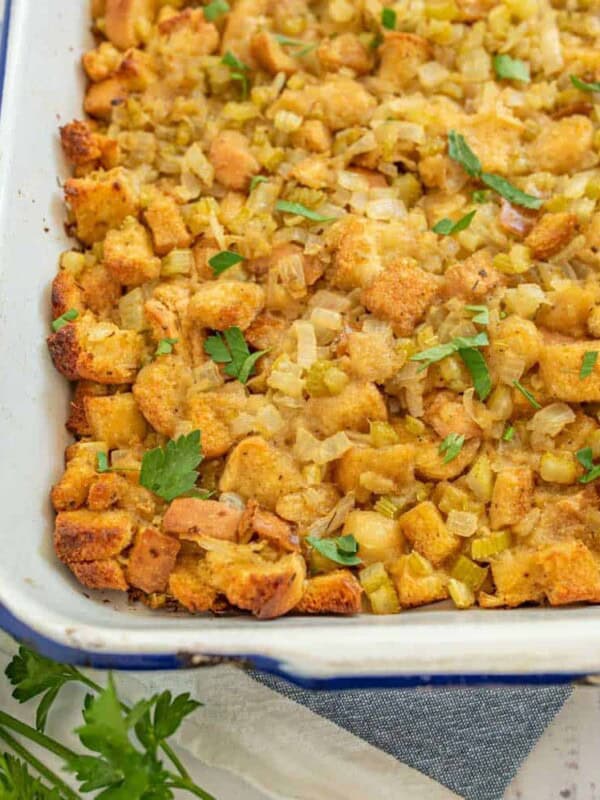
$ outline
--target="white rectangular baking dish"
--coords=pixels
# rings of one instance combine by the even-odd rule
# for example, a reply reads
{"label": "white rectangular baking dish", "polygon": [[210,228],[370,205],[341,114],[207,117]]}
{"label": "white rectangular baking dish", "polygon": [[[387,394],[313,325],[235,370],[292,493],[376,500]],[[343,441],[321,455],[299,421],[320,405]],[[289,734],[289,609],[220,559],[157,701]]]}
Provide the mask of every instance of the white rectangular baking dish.
{"label": "white rectangular baking dish", "polygon": [[63,660],[123,668],[170,667],[205,662],[204,656],[247,657],[258,665],[312,686],[336,686],[465,681],[563,681],[600,671],[600,607],[457,612],[443,606],[377,618],[285,618],[265,623],[246,618],[205,618],[148,612],[141,606],[131,607],[121,598],[88,595],[54,559],[51,543],[52,517],[47,490],[59,474],[66,437],[64,427],[69,389],[52,367],[44,342],[49,329],[49,287],[59,252],[69,245],[62,228],[63,210],[59,178],[67,173],[58,147],[57,126],[80,115],[83,86],[78,57],[89,42],[87,0],[38,3],[34,0],[12,0],[8,5],[10,34],[0,132],[0,443],[0,486],[1,500],[0,555],[0,625],[19,637],[33,641],[45,652]]}

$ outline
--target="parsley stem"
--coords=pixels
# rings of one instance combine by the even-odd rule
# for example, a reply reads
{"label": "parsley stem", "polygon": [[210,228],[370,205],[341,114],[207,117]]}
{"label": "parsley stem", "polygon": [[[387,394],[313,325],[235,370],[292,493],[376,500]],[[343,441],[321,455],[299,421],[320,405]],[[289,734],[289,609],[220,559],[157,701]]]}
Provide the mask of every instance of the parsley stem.
{"label": "parsley stem", "polygon": [[40,774],[46,781],[59,790],[61,797],[65,800],[80,800],[79,796],[60,778],[35,757],[22,745],[4,730],[0,727],[0,739],[4,741],[10,748],[15,753]]}
{"label": "parsley stem", "polygon": [[58,756],[60,758],[65,761],[69,761],[73,758],[78,757],[76,753],[53,739],[38,731],[34,728],[5,713],[0,710],[0,727],[5,727],[19,734]]}
{"label": "parsley stem", "polygon": [[215,800],[214,796],[199,787],[189,779],[179,779],[174,777],[170,786],[170,788],[180,788],[204,800]]}

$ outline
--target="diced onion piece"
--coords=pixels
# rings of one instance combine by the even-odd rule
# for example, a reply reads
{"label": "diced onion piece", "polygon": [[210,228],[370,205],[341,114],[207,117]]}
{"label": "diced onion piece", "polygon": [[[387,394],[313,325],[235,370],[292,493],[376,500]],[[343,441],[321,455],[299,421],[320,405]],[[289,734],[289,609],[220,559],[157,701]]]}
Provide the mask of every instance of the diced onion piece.
{"label": "diced onion piece", "polygon": [[245,507],[245,502],[243,498],[238,494],[233,492],[224,492],[219,495],[218,501],[229,507],[239,510],[243,510]]}
{"label": "diced onion piece", "polygon": [[280,110],[275,114],[274,121],[274,127],[278,130],[285,133],[291,133],[299,129],[302,124],[303,120],[302,116],[300,116],[290,111],[284,110]]}
{"label": "diced onion piece", "polygon": [[344,312],[350,308],[351,302],[347,295],[337,293],[326,290],[318,290],[309,301],[309,305],[314,308],[329,309],[333,311]]}
{"label": "diced onion piece", "polygon": [[372,316],[369,316],[364,319],[362,329],[363,333],[372,333],[390,337],[391,339],[393,332],[390,324],[384,320],[382,320]]}
{"label": "diced onion piece", "polygon": [[306,369],[310,367],[317,359],[317,344],[314,326],[311,322],[304,320],[298,320],[292,325],[297,338],[297,364]]}
{"label": "diced onion piece", "polygon": [[444,82],[449,75],[449,71],[437,61],[431,61],[422,65],[418,71],[418,78],[422,86],[426,89],[432,89]]}
{"label": "diced onion piece", "polygon": [[526,319],[532,319],[535,315],[538,309],[543,303],[547,302],[545,293],[541,287],[536,284],[525,283],[515,288],[507,289],[504,296],[504,301],[508,312],[517,314]]}
{"label": "diced onion piece", "polygon": [[222,385],[225,381],[217,364],[211,360],[209,360],[194,369],[194,387],[201,391],[208,391]]}
{"label": "diced onion piece", "polygon": [[367,192],[369,188],[369,184],[366,178],[359,173],[350,171],[342,170],[337,175],[337,183],[342,188],[352,192]]}
{"label": "diced onion piece", "polygon": [[552,438],[562,431],[565,426],[575,421],[576,415],[567,403],[557,402],[549,405],[536,412],[532,419],[528,422],[527,427],[532,433],[532,439],[537,439],[547,436]]}
{"label": "diced onion piece", "polygon": [[273,365],[271,372],[267,380],[267,384],[271,388],[281,392],[285,395],[295,398],[301,398],[303,393],[305,382],[301,377],[302,367],[293,362],[286,356],[280,356]]}
{"label": "diced onion piece", "polygon": [[174,249],[162,260],[161,273],[161,277],[169,277],[182,274],[187,275],[191,274],[194,264],[194,257],[192,251],[188,249]]}
{"label": "diced onion piece", "polygon": [[473,536],[477,529],[478,525],[478,516],[474,513],[455,510],[451,510],[448,515],[446,523],[448,530],[452,533],[461,537],[467,538]]}
{"label": "diced onion piece", "polygon": [[506,350],[502,354],[497,363],[496,368],[498,376],[501,382],[507,385],[511,386],[522,377],[526,364],[525,359],[517,353],[510,350]]}
{"label": "diced onion piece", "polygon": [[73,251],[66,251],[61,254],[60,263],[60,268],[68,272],[76,278],[83,270],[86,265],[86,258],[84,253]]}
{"label": "diced onion piece", "polygon": [[490,557],[495,555],[509,548],[512,542],[510,532],[506,531],[499,531],[488,536],[473,540],[471,544],[471,556],[477,561],[488,561]]}
{"label": "diced onion piece", "polygon": [[205,155],[200,144],[196,142],[189,147],[184,156],[182,162],[182,172],[190,172],[201,180],[203,184],[209,188],[211,187],[214,179],[214,169],[212,165]]}
{"label": "diced onion piece", "polygon": [[477,458],[466,477],[466,483],[476,496],[480,500],[487,502],[491,500],[493,485],[493,474],[488,456],[484,454]]}
{"label": "diced onion piece", "polygon": [[313,326],[317,329],[336,332],[341,330],[343,326],[343,322],[341,314],[337,311],[332,310],[325,308],[318,307],[313,309],[310,319]]}
{"label": "diced onion piece", "polygon": [[352,443],[348,437],[344,432],[339,432],[322,441],[318,439],[303,427],[299,427],[296,436],[296,442],[294,448],[294,455],[301,462],[311,462],[320,465],[325,464],[338,459],[353,447]]}
{"label": "diced onion piece", "polygon": [[448,583],[448,589],[450,596],[453,601],[456,608],[465,609],[472,607],[475,603],[475,596],[473,590],[466,584],[453,578],[451,578]]}
{"label": "diced onion piece", "polygon": [[147,326],[144,310],[145,299],[142,289],[137,287],[121,297],[118,304],[120,317],[120,326],[125,329],[137,331],[143,331]]}
{"label": "diced onion piece", "polygon": [[393,219],[398,219],[406,216],[407,212],[404,204],[399,198],[382,198],[367,202],[365,211],[366,215],[369,219],[385,221]]}
{"label": "diced onion piece", "polygon": [[540,475],[544,481],[561,484],[568,485],[575,483],[578,475],[578,465],[572,453],[567,451],[548,451],[541,456],[540,463]]}
{"label": "diced onion piece", "polygon": [[488,571],[487,567],[482,567],[475,563],[464,555],[460,555],[452,569],[451,574],[452,578],[465,584],[473,591],[477,591],[482,585],[487,577]]}
{"label": "diced onion piece", "polygon": [[307,535],[316,536],[322,536],[328,533],[333,533],[339,529],[344,523],[348,515],[355,505],[355,495],[351,492],[343,497],[329,513],[325,516],[316,520],[307,531]]}

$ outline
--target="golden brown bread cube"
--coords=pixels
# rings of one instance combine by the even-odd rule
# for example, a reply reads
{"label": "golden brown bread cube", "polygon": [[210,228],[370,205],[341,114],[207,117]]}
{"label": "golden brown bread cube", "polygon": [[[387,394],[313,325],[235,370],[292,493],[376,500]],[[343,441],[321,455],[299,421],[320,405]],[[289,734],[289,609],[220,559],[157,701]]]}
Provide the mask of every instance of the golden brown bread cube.
{"label": "golden brown bread cube", "polygon": [[201,536],[232,541],[237,541],[238,526],[242,517],[242,511],[231,507],[223,503],[212,500],[204,500],[197,498],[186,498],[182,497],[172,501],[163,519],[163,529],[168,533],[175,533],[183,538],[193,540]]}
{"label": "golden brown bread cube", "polygon": [[111,43],[107,41],[102,41],[99,46],[88,51],[82,56],[82,62],[85,72],[92,82],[99,82],[106,79],[117,69],[122,58],[122,53]]}
{"label": "golden brown bread cube", "polygon": [[139,208],[139,200],[127,171],[118,168],[101,174],[101,180],[90,177],[68,179],[65,184],[65,199],[73,214],[76,225],[76,235],[84,243],[90,245],[104,238],[109,229],[119,226],[126,217],[136,214]]}
{"label": "golden brown bread cube", "polygon": [[419,268],[409,259],[399,259],[376,277],[372,283],[362,292],[362,301],[366,308],[374,314],[390,322],[397,336],[410,336],[438,295],[440,278]]}
{"label": "golden brown bread cube", "polygon": [[562,333],[567,336],[586,338],[588,318],[595,304],[595,292],[589,287],[576,284],[572,284],[548,293],[547,298],[551,301],[551,305],[542,305],[536,315],[536,323],[552,331]]}
{"label": "golden brown bread cube", "polygon": [[191,368],[177,355],[165,355],[142,368],[138,374],[132,390],[141,412],[153,428],[171,439],[174,435],[177,424],[183,417],[187,407],[186,398],[193,379]]}
{"label": "golden brown bread cube", "polygon": [[152,240],[146,228],[133,217],[127,217],[120,228],[109,231],[104,242],[104,263],[109,272],[123,285],[133,287],[158,278],[160,274],[161,262],[154,254],[152,246]]}
{"label": "golden brown bread cube", "polygon": [[532,254],[536,259],[545,260],[561,250],[569,243],[575,234],[577,221],[576,215],[568,212],[559,212],[557,213],[547,213],[542,216],[525,239],[525,243],[530,249]]}
{"label": "golden brown bread cube", "polygon": [[503,605],[515,607],[527,602],[541,602],[544,596],[543,585],[543,574],[537,561],[535,551],[524,546],[509,548],[493,558],[490,564],[497,597],[501,599]]}
{"label": "golden brown bread cube", "polygon": [[186,548],[182,548],[177,559],[176,564],[169,577],[168,584],[168,591],[184,608],[193,613],[201,613],[219,609],[222,605],[218,598],[218,592],[211,582],[210,570],[202,554],[198,551],[192,551]]}
{"label": "golden brown bread cube", "polygon": [[462,474],[471,463],[475,460],[481,443],[481,439],[471,439],[466,442],[457,456],[447,463],[444,463],[445,454],[440,454],[439,449],[441,442],[420,441],[416,449],[414,464],[415,471],[418,477],[430,480],[450,480]]}
{"label": "golden brown bread cube", "polygon": [[323,153],[330,149],[332,142],[331,133],[321,120],[312,120],[310,119],[303,122],[301,126],[291,134],[292,141],[295,146],[312,152]]}
{"label": "golden brown bread cube", "polygon": [[396,562],[389,566],[388,570],[397,591],[399,603],[402,608],[409,608],[421,606],[430,603],[448,599],[448,575],[440,570],[435,570],[429,565],[425,563],[420,571],[416,572],[411,566],[411,556],[401,556]]}
{"label": "golden brown bread cube", "polygon": [[83,305],[99,317],[111,319],[115,306],[121,297],[121,286],[108,271],[102,263],[95,263],[84,269],[77,277],[77,282],[81,290]]}
{"label": "golden brown bread cube", "polygon": [[442,440],[451,433],[462,435],[467,439],[481,436],[481,429],[466,412],[461,396],[449,391],[437,391],[425,397],[423,420],[432,427]]}
{"label": "golden brown bread cube", "polygon": [[493,530],[518,523],[529,511],[532,503],[534,483],[532,469],[524,468],[508,468],[499,473],[494,484],[490,510],[490,520]]}
{"label": "golden brown bread cube", "polygon": [[190,301],[189,310],[190,318],[201,326],[217,330],[225,330],[233,326],[237,326],[242,330],[247,329],[263,308],[265,301],[264,289],[257,284],[249,282],[229,280],[220,280],[203,283],[197,288]]}
{"label": "golden brown bread cube", "polygon": [[290,76],[299,70],[299,62],[286,53],[281,44],[269,33],[265,31],[260,31],[252,37],[250,45],[250,51],[257,64],[263,69],[273,75],[282,72]]}
{"label": "golden brown bread cube", "polygon": [[343,33],[332,38],[323,39],[317,51],[318,58],[325,71],[336,72],[343,68],[352,69],[358,76],[369,73],[373,64],[371,54],[354,33]]}
{"label": "golden brown bread cube", "polygon": [[74,275],[66,270],[61,270],[55,277],[52,284],[51,296],[52,312],[52,316],[53,320],[61,316],[72,308],[80,313],[85,310],[85,304],[82,291]]}
{"label": "golden brown bread cube", "polygon": [[227,188],[239,191],[244,191],[248,189],[252,177],[260,172],[260,165],[250,150],[248,138],[238,131],[224,130],[217,134],[211,144],[208,157],[214,169],[215,177],[217,181]]}
{"label": "golden brown bread cube", "polygon": [[538,137],[529,144],[529,156],[531,164],[536,171],[547,171],[557,174],[561,174],[583,168],[592,148],[593,125],[590,119],[581,115],[573,115],[563,119],[546,123],[542,126]]}
{"label": "golden brown bread cube", "polygon": [[340,394],[330,397],[313,397],[306,404],[306,415],[307,423],[319,434],[326,436],[332,435],[341,430],[367,431],[369,427],[369,420],[376,421],[385,421],[388,417],[387,408],[383,397],[376,385],[372,383],[355,381],[348,384]]}
{"label": "golden brown bread cube", "polygon": [[380,78],[392,85],[395,90],[400,90],[416,77],[418,68],[431,57],[431,46],[427,40],[415,34],[400,32],[388,32],[379,50],[381,59],[379,74]]}
{"label": "golden brown bread cube", "polygon": [[236,492],[246,499],[254,498],[258,503],[270,510],[274,510],[278,500],[281,496],[294,492],[302,488],[304,482],[301,474],[295,462],[289,454],[269,443],[260,436],[251,436],[239,443],[229,454],[219,486],[221,492]]}
{"label": "golden brown bread cube", "polygon": [[115,511],[95,512],[82,509],[62,512],[57,515],[55,529],[54,542],[57,555],[62,562],[74,562],[104,560],[121,553],[132,541],[135,527],[135,517],[127,511]]}
{"label": "golden brown bread cube", "polygon": [[391,337],[375,333],[351,332],[347,336],[348,353],[350,360],[352,372],[359,380],[381,383],[395,375],[403,365],[405,360],[405,355],[399,352],[395,346],[395,340]]}
{"label": "golden brown bread cube", "polygon": [[151,520],[161,508],[162,502],[158,497],[138,483],[138,474],[128,472],[123,474],[113,473],[104,473],[97,475],[90,487],[87,500],[87,507],[93,511],[105,511],[116,508],[129,511],[146,520]]}
{"label": "golden brown bread cube", "polygon": [[446,269],[442,286],[442,290],[445,297],[458,297],[465,300],[474,301],[484,298],[504,282],[504,278],[493,266],[491,254],[486,250],[480,250],[467,258],[463,262],[454,264]]}
{"label": "golden brown bread cube", "polygon": [[370,492],[362,487],[360,481],[362,475],[367,472],[374,473],[392,481],[395,488],[399,488],[413,480],[413,468],[415,449],[411,444],[400,444],[381,448],[361,447],[354,447],[343,455],[335,464],[335,479],[343,493],[354,492],[359,502],[368,499]]}
{"label": "golden brown bread cube", "polygon": [[85,379],[106,384],[132,383],[141,365],[145,350],[144,338],[134,331],[122,330],[112,323],[106,322],[96,322],[92,316],[86,314],[73,323],[69,323],[48,338],[48,345],[54,365],[69,380]]}
{"label": "golden brown bread cube", "polygon": [[338,569],[324,575],[319,575],[309,579],[305,582],[302,596],[293,611],[304,614],[337,614],[350,615],[360,613],[362,589],[358,579],[347,569]]}
{"label": "golden brown bread cube", "polygon": [[209,551],[205,557],[211,572],[211,580],[218,590],[225,595],[231,604],[251,612],[260,619],[270,619],[286,614],[300,602],[304,589],[304,582],[306,575],[306,563],[300,554],[288,554],[274,562],[265,559],[245,545],[230,545],[228,549]]}
{"label": "golden brown bread cube", "polygon": [[108,39],[117,47],[123,50],[136,46],[142,42],[144,32],[154,18],[156,7],[156,0],[106,0],[105,17],[105,28]]}
{"label": "golden brown bread cube", "polygon": [[61,145],[68,160],[77,167],[84,167],[90,169],[101,165],[108,169],[115,166],[116,158],[118,154],[118,145],[116,141],[94,131],[88,122],[75,120],[60,128]]}
{"label": "golden brown bread cube", "polygon": [[102,120],[109,121],[115,107],[123,104],[127,100],[129,93],[122,81],[114,77],[110,77],[100,82],[90,84],[87,90],[84,102],[84,109],[87,114],[95,118]]}
{"label": "golden brown bread cube", "polygon": [[149,527],[140,530],[136,535],[133,546],[129,554],[127,569],[127,578],[130,584],[147,593],[166,591],[168,585],[169,577],[175,565],[178,553],[180,549],[180,543],[175,539],[162,533],[154,528]]}
{"label": "golden brown bread cube", "polygon": [[157,191],[145,211],[145,219],[152,232],[155,250],[160,255],[165,255],[175,248],[188,248],[192,242],[192,237],[185,224],[178,206],[174,199]]}
{"label": "golden brown bread cube", "polygon": [[358,287],[367,287],[383,270],[383,266],[379,252],[378,241],[378,225],[372,221],[361,218],[347,218],[334,225],[330,234],[333,238],[332,245],[335,247],[333,269],[330,279],[335,287],[346,290],[351,290]]}
{"label": "golden brown bread cube", "polygon": [[173,52],[197,55],[213,53],[217,48],[219,41],[219,34],[216,27],[206,20],[203,9],[197,9],[185,8],[180,12],[161,20],[158,27],[160,33],[169,37],[170,45]]}
{"label": "golden brown bread cube", "polygon": [[231,432],[229,422],[233,420],[241,410],[244,402],[243,398],[236,394],[223,391],[208,392],[190,391],[187,398],[187,417],[191,422],[193,428],[202,430],[202,447],[205,458],[215,458],[225,454],[235,442],[237,437]]}
{"label": "golden brown bread cube", "polygon": [[72,400],[70,404],[69,415],[66,425],[67,429],[72,433],[81,437],[91,437],[91,430],[89,422],[86,417],[84,399],[87,396],[103,396],[109,393],[109,388],[105,385],[90,381],[82,380],[77,382]]}
{"label": "golden brown bread cube", "polygon": [[95,442],[82,442],[71,445],[67,450],[66,455],[67,462],[65,472],[52,489],[51,500],[56,511],[63,511],[75,509],[85,504],[91,484],[97,476],[97,453],[106,451],[106,444],[100,440]]}
{"label": "golden brown bread cube", "polygon": [[129,447],[144,440],[147,430],[146,422],[139,409],[133,394],[129,392],[105,396],[88,396],[84,398],[85,413],[94,439],[105,442],[109,449],[121,449]]}
{"label": "golden brown bread cube", "polygon": [[303,116],[311,115],[321,120],[331,132],[354,126],[367,125],[377,105],[377,100],[359,82],[347,77],[336,76],[321,83],[309,85],[300,90],[286,89],[271,108],[270,113],[274,114],[280,110],[288,110]]}
{"label": "golden brown bread cube", "polygon": [[80,583],[90,589],[97,590],[108,590],[127,591],[128,585],[123,568],[116,559],[104,559],[99,560],[80,562],[70,562],[68,565],[75,576]]}
{"label": "golden brown bread cube", "polygon": [[398,520],[402,534],[413,544],[415,550],[425,557],[436,567],[456,552],[460,545],[460,538],[449,531],[441,515],[434,504],[425,500],[400,516]]}
{"label": "golden brown bread cube", "polygon": [[537,559],[544,576],[545,594],[550,604],[554,606],[578,602],[592,602],[596,603],[600,601],[600,563],[596,554],[592,553],[581,541],[563,541],[554,544],[540,550]]}
{"label": "golden brown bread cube", "polygon": [[600,351],[600,341],[591,340],[562,344],[548,344],[542,347],[540,355],[540,374],[544,383],[546,392],[550,398],[578,403],[583,402],[600,402],[600,362],[596,363],[590,375],[584,379],[580,379],[579,375],[584,354],[589,351]]}

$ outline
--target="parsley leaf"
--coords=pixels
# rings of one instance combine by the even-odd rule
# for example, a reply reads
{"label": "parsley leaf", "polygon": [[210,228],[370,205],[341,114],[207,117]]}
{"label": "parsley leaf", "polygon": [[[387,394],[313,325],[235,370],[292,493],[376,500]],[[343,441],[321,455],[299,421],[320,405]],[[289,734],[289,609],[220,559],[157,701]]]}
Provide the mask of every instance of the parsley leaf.
{"label": "parsley leaf", "polygon": [[362,560],[357,556],[358,548],[358,543],[353,534],[347,535],[335,538],[322,538],[310,536],[306,537],[306,542],[317,551],[330,560],[346,566],[350,566],[362,564]]}
{"label": "parsley leaf", "polygon": [[449,342],[441,345],[436,346],[412,355],[410,360],[415,361],[421,361],[425,362],[419,371],[422,371],[430,365],[443,359],[461,350],[484,346],[490,343],[486,332],[480,332],[474,336],[468,337],[457,337]]}
{"label": "parsley leaf", "polygon": [[381,23],[383,27],[389,30],[395,30],[397,22],[397,15],[395,11],[391,8],[386,7],[382,9],[381,16]]}
{"label": "parsley leaf", "polygon": [[579,376],[580,380],[587,378],[591,375],[596,364],[598,357],[598,351],[586,351],[584,354],[580,371]]}
{"label": "parsley leaf", "polygon": [[208,262],[212,269],[214,274],[218,276],[231,267],[247,259],[237,253],[228,250],[224,250],[209,259]]}
{"label": "parsley leaf", "polygon": [[444,456],[443,463],[446,464],[456,458],[460,452],[465,442],[465,435],[454,433],[449,433],[439,445],[439,451],[440,455],[445,454]]}
{"label": "parsley leaf", "polygon": [[208,338],[205,343],[204,348],[208,355],[217,363],[227,364],[225,370],[226,374],[245,384],[253,373],[255,365],[259,358],[268,351],[264,350],[251,353],[240,329],[234,326],[228,329],[222,334],[217,334]]}
{"label": "parsley leaf", "polygon": [[484,357],[480,351],[473,348],[459,348],[458,353],[471,375],[475,390],[480,400],[484,401],[490,393],[492,388],[492,382],[488,367]]}
{"label": "parsley leaf", "polygon": [[334,221],[335,217],[327,217],[312,210],[299,203],[282,200],[278,200],[275,206],[276,210],[281,212],[302,216],[309,220],[322,223]]}
{"label": "parsley leaf", "polygon": [[232,80],[240,82],[242,91],[242,97],[245,101],[249,95],[249,82],[248,73],[249,67],[230,51],[227,51],[225,55],[221,58],[222,63],[230,67],[230,76]]}
{"label": "parsley leaf", "polygon": [[214,0],[204,7],[204,16],[206,20],[212,22],[221,16],[229,12],[230,11],[230,7],[226,0]]}
{"label": "parsley leaf", "polygon": [[587,82],[572,74],[570,77],[571,82],[574,86],[582,91],[591,92],[600,92],[600,82]]}
{"label": "parsley leaf", "polygon": [[61,800],[58,790],[48,788],[42,784],[40,780],[31,775],[25,763],[19,759],[8,754],[0,755],[0,799],[5,800]]}
{"label": "parsley leaf", "polygon": [[143,457],[139,481],[141,485],[169,502],[194,488],[198,477],[197,467],[203,459],[201,444],[201,433],[198,429],[189,434],[180,436],[177,440],[170,440],[164,448],[159,447],[145,453]]}
{"label": "parsley leaf", "polygon": [[514,387],[523,395],[532,406],[537,409],[541,409],[543,407],[541,405],[530,391],[525,388],[517,379],[513,383]]}
{"label": "parsley leaf", "polygon": [[170,354],[173,352],[173,346],[179,342],[179,338],[171,338],[167,337],[160,340],[158,344],[157,348],[155,352],[155,356]]}
{"label": "parsley leaf", "polygon": [[487,326],[490,320],[489,313],[489,308],[484,305],[466,305],[465,310],[474,314],[472,319],[475,323]]}
{"label": "parsley leaf", "polygon": [[253,176],[250,182],[250,193],[254,191],[257,186],[262,183],[268,182],[268,177],[260,175],[255,175],[257,176]]}
{"label": "parsley leaf", "polygon": [[78,318],[79,312],[75,309],[69,309],[62,315],[56,319],[52,323],[52,329],[55,333],[62,329],[67,323],[73,321]]}
{"label": "parsley leaf", "polygon": [[591,447],[586,447],[576,452],[576,458],[586,471],[586,474],[579,478],[579,482],[585,484],[589,483],[600,477],[600,464],[594,464],[593,459],[593,453]]}
{"label": "parsley leaf", "polygon": [[273,34],[276,41],[283,46],[288,46],[293,48],[297,51],[292,53],[292,57],[302,57],[310,53],[318,47],[318,42],[310,42],[308,43],[302,40],[293,38],[280,34]]}
{"label": "parsley leaf", "polygon": [[531,81],[529,64],[519,59],[514,59],[510,56],[506,54],[498,54],[493,56],[493,66],[496,73],[497,77],[501,79],[516,80],[527,83]]}
{"label": "parsley leaf", "polygon": [[432,228],[433,232],[443,235],[451,235],[466,229],[470,224],[476,213],[475,209],[464,216],[456,222],[448,218],[444,218],[437,222]]}
{"label": "parsley leaf", "polygon": [[11,684],[15,687],[12,696],[21,704],[41,694],[44,695],[38,708],[36,718],[36,726],[39,731],[43,731],[45,727],[49,710],[60,690],[67,683],[78,680],[78,672],[70,666],[57,664],[22,646],[12,660],[6,669],[5,673]]}
{"label": "parsley leaf", "polygon": [[502,439],[505,441],[509,442],[513,439],[515,434],[515,430],[514,426],[510,425],[505,429],[505,430],[502,435]]}
{"label": "parsley leaf", "polygon": [[480,177],[484,183],[513,204],[532,209],[539,209],[543,203],[542,199],[526,193],[516,187],[504,178],[494,174],[486,173],[482,173]]}
{"label": "parsley leaf", "polygon": [[478,177],[482,170],[481,163],[478,158],[473,152],[462,135],[451,129],[448,135],[448,152],[450,157],[462,166],[465,171],[472,177]]}
{"label": "parsley leaf", "polygon": [[173,699],[170,691],[166,690],[153,699],[151,707],[145,708],[135,726],[136,735],[146,749],[155,754],[160,744],[170,737],[180,726],[184,719],[203,704],[191,699],[189,693],[179,695]]}

